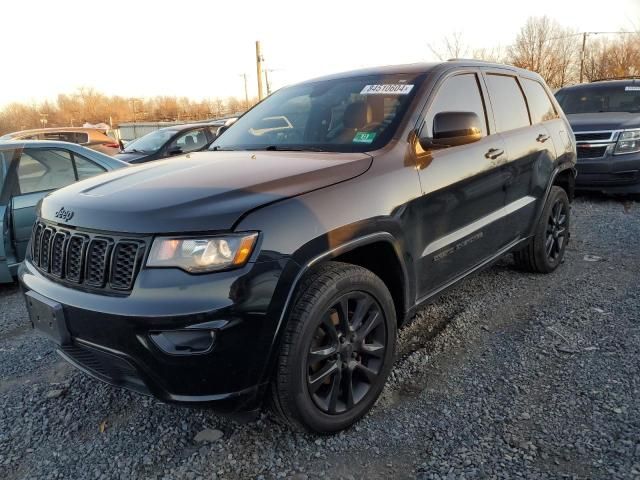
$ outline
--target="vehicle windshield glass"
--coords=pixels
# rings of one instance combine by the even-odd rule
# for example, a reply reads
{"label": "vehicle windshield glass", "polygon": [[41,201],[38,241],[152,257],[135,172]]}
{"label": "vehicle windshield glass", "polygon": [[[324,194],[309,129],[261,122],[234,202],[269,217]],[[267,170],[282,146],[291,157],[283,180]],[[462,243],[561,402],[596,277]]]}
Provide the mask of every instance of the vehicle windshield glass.
{"label": "vehicle windshield glass", "polygon": [[392,74],[342,78],[303,84],[285,88],[273,94],[236,121],[209,149],[213,150],[299,150],[353,152],[374,150],[385,145],[392,136],[424,78],[424,74]]}
{"label": "vehicle windshield glass", "polygon": [[565,113],[570,114],[607,112],[627,112],[636,113],[640,112],[640,83],[632,85],[616,84],[618,85],[592,85],[576,88],[563,89],[556,93],[556,97]]}
{"label": "vehicle windshield glass", "polygon": [[146,135],[129,143],[123,151],[126,153],[138,152],[143,153],[153,153],[159,150],[171,137],[178,132],[175,130],[157,130]]}

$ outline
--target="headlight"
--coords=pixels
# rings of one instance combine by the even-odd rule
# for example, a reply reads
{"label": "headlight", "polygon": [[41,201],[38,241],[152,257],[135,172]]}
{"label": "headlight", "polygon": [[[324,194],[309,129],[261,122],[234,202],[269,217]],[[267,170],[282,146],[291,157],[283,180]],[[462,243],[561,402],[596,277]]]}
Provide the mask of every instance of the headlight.
{"label": "headlight", "polygon": [[640,152],[640,129],[636,129],[632,130],[626,130],[621,133],[618,139],[615,149],[614,154],[626,154],[631,153]]}
{"label": "headlight", "polygon": [[205,237],[183,238],[159,237],[154,240],[147,262],[147,267],[176,267],[192,273],[208,272],[243,266],[248,260],[252,252],[258,237],[257,233]]}

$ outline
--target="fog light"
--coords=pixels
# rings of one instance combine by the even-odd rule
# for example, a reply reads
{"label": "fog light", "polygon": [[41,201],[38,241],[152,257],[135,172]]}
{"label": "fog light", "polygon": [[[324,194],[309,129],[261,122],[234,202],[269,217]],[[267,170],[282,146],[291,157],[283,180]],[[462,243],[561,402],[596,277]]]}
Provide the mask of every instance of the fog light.
{"label": "fog light", "polygon": [[156,346],[164,352],[171,355],[191,355],[207,353],[211,351],[215,342],[215,332],[211,330],[204,330],[188,329],[186,330],[179,330],[152,332],[149,334],[151,339]]}

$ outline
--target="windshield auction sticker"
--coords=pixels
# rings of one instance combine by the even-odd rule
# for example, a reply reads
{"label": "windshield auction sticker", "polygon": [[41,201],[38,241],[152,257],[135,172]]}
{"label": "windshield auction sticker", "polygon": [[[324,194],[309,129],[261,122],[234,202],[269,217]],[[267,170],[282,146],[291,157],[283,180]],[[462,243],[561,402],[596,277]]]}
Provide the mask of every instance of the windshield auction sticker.
{"label": "windshield auction sticker", "polygon": [[408,84],[382,84],[378,85],[366,85],[359,94],[366,95],[374,95],[378,94],[385,95],[405,95],[409,93],[412,89],[414,85]]}
{"label": "windshield auction sticker", "polygon": [[362,143],[369,144],[373,142],[376,136],[376,132],[357,132],[355,136],[352,141],[354,143]]}
{"label": "windshield auction sticker", "polygon": [[625,89],[625,91],[640,91],[640,86],[626,86]]}

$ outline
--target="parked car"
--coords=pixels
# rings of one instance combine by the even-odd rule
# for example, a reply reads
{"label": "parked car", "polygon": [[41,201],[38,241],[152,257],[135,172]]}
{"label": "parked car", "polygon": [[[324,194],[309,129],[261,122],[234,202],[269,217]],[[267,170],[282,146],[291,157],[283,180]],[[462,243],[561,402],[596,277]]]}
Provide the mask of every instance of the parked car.
{"label": "parked car", "polygon": [[77,127],[62,127],[60,128],[51,128],[33,129],[10,133],[0,137],[0,141],[15,140],[35,140],[58,141],[75,143],[102,153],[112,156],[118,153],[121,147],[118,140],[110,136],[103,130],[95,128]]}
{"label": "parked car", "polygon": [[204,124],[200,123],[170,126],[156,130],[128,143],[124,149],[115,157],[129,163],[142,163],[206,149],[217,137],[221,128],[231,124],[227,119]]}
{"label": "parked car", "polygon": [[[278,414],[294,427],[327,434],[347,427],[367,413],[382,390],[394,360],[397,328],[411,318],[419,307],[470,274],[512,251],[518,267],[534,272],[551,273],[561,264],[568,239],[576,156],[573,135],[563,113],[539,75],[512,67],[471,60],[367,69],[331,76],[280,89],[249,111],[213,143],[211,150],[139,167],[132,176],[120,171],[62,189],[43,199],[28,256],[19,273],[33,325],[56,341],[62,357],[96,378],[171,402],[209,405],[222,410],[254,409],[267,400]],[[266,118],[284,117],[293,127],[255,134]]]}
{"label": "parked car", "polygon": [[597,81],[563,88],[556,92],[556,97],[566,114],[576,136],[578,157],[576,189],[598,191],[611,194],[640,194],[640,80],[636,78],[621,79]]}
{"label": "parked car", "polygon": [[127,166],[127,164],[118,160],[90,149],[72,143],[49,141],[0,141],[0,229],[3,237],[0,243],[0,283],[12,282],[19,264],[23,260],[36,216],[36,204],[50,191],[105,172]]}

